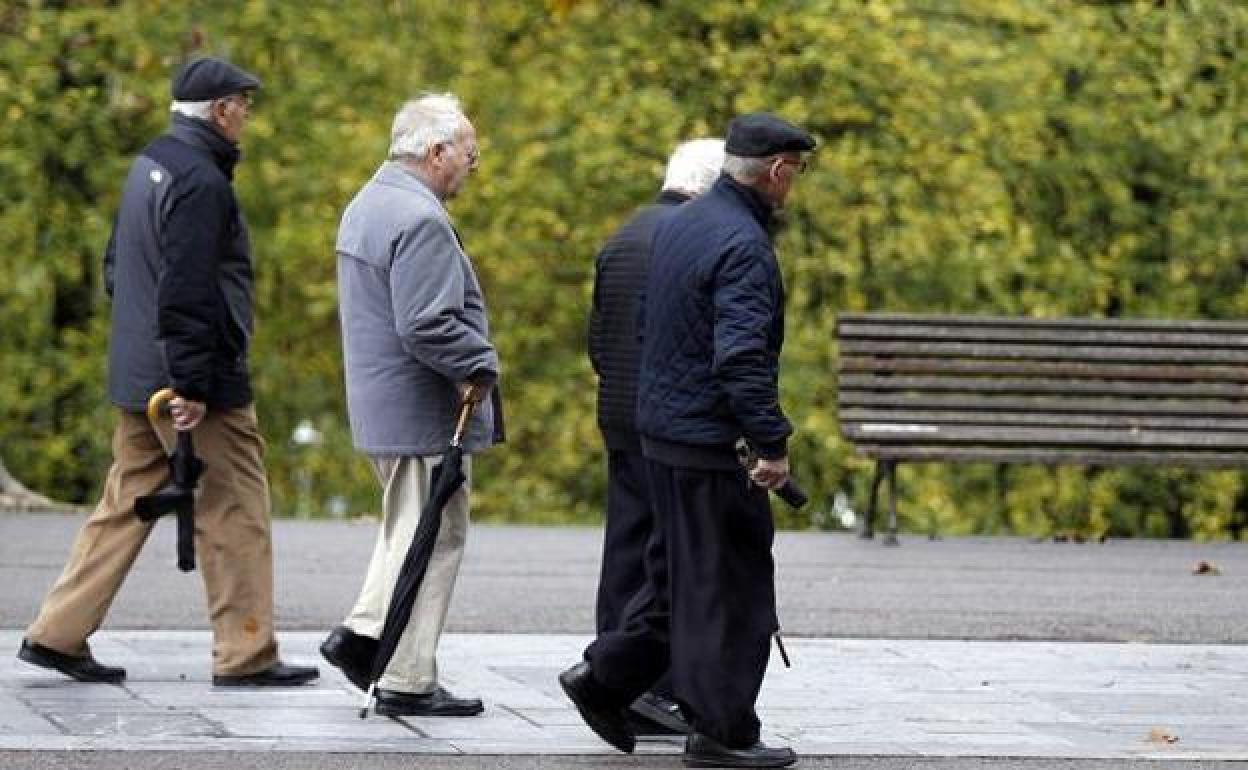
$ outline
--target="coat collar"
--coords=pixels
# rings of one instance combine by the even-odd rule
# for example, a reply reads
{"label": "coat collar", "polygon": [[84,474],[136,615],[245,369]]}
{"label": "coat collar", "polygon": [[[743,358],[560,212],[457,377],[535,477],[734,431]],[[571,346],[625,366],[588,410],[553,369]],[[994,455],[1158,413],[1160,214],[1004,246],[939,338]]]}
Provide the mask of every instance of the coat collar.
{"label": "coat collar", "polygon": [[415,174],[397,161],[385,161],[375,174],[374,179],[377,183],[413,192],[427,198],[441,208],[445,208],[440,199],[436,196],[428,185]]}
{"label": "coat collar", "polygon": [[241,157],[241,153],[236,143],[225,138],[210,122],[180,114],[173,114],[169,134],[174,138],[208,153],[227,178],[233,180],[233,171]]}
{"label": "coat collar", "polygon": [[768,200],[756,189],[740,183],[728,174],[722,174],[711,189],[719,194],[735,201],[748,210],[751,215],[763,228],[769,232],[773,218],[774,208]]}
{"label": "coat collar", "polygon": [[656,199],[656,203],[668,205],[678,205],[687,201],[692,197],[682,192],[671,190],[662,190]]}

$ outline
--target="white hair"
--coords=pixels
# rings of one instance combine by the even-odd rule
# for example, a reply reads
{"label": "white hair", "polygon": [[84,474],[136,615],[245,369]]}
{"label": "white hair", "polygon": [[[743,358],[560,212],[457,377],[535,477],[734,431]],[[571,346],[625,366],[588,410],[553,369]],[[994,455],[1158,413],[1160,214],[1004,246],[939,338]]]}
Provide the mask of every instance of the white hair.
{"label": "white hair", "polygon": [[738,180],[747,183],[757,181],[766,171],[768,167],[772,162],[774,156],[766,157],[747,157],[725,154],[723,165],[723,171]]}
{"label": "white hair", "polygon": [[171,103],[170,112],[181,114],[186,116],[203,120],[211,120],[212,116],[211,109],[215,100],[195,101],[181,101],[175,100]]}
{"label": "white hair", "polygon": [[392,127],[389,154],[391,160],[404,158],[418,161],[424,159],[431,149],[438,144],[453,143],[468,121],[457,97],[449,93],[437,94],[428,93],[404,103],[395,116]]}
{"label": "white hair", "polygon": [[688,141],[677,146],[670,156],[662,189],[685,192],[692,195],[701,195],[712,185],[719,176],[724,162],[724,140],[707,138]]}

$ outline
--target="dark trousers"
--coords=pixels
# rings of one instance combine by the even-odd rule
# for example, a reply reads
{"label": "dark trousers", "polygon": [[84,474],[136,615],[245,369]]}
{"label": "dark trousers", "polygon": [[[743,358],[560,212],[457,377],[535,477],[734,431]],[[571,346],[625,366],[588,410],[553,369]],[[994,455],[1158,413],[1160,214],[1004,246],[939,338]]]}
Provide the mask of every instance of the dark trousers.
{"label": "dark trousers", "polygon": [[[596,629],[598,634],[623,629],[628,605],[646,584],[646,561],[658,564],[665,560],[663,545],[650,497],[645,458],[639,451],[613,449],[608,451],[608,480],[606,517],[601,570],[596,603]],[[669,678],[665,674],[648,689],[669,699],[672,695]]]}
{"label": "dark trousers", "polygon": [[647,469],[658,527],[653,547],[647,549],[646,583],[629,604],[623,628],[600,634],[584,653],[596,679],[626,702],[647,689],[670,666],[672,691],[696,730],[730,747],[747,747],[758,741],[760,724],[754,708],[768,661],[770,636],[776,628],[774,570],[771,552],[774,528],[766,492],[748,483],[743,470],[699,470],[673,467],[647,460]]}

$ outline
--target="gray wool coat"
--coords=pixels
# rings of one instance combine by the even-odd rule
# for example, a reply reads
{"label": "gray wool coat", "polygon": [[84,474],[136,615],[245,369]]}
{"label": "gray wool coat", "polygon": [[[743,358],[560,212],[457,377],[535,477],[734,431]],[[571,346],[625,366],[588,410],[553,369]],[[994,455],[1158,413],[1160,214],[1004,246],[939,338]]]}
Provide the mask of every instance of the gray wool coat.
{"label": "gray wool coat", "polygon": [[[336,243],[339,297],[349,418],[356,448],[371,455],[438,455],[447,450],[458,412],[458,383],[498,378],[499,359],[490,339],[484,299],[472,263],[463,250],[444,206],[422,181],[395,162],[386,162],[355,196],[343,214]],[[501,440],[501,414],[496,426],[497,398],[479,403],[464,442],[465,452],[477,452]]]}

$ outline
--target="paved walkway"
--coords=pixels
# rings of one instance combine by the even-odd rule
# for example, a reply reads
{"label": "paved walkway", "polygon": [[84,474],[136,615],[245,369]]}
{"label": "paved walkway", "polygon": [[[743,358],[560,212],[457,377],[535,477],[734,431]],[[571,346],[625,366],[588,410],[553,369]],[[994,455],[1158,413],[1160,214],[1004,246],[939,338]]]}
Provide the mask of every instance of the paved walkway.
{"label": "paved walkway", "polygon": [[[998,757],[1248,760],[1248,649],[1243,646],[964,641],[794,639],[788,641],[796,668],[784,670],[775,656],[759,703],[767,740],[791,744],[803,756]],[[558,688],[554,675],[576,658],[587,639],[575,635],[453,634],[444,639],[440,665],[449,688],[486,698],[486,714],[472,719],[357,718],[360,694],[327,666],[317,686],[270,691],[212,689],[207,666],[209,635],[201,631],[110,631],[94,638],[96,656],[129,669],[125,686],[78,684],[15,660],[21,632],[0,630],[0,750],[244,751],[392,753],[434,755],[606,755],[614,753],[586,729]],[[320,633],[298,632],[281,636],[286,657],[298,661],[315,660]],[[677,755],[681,743],[671,740],[640,743],[640,753]]]}

